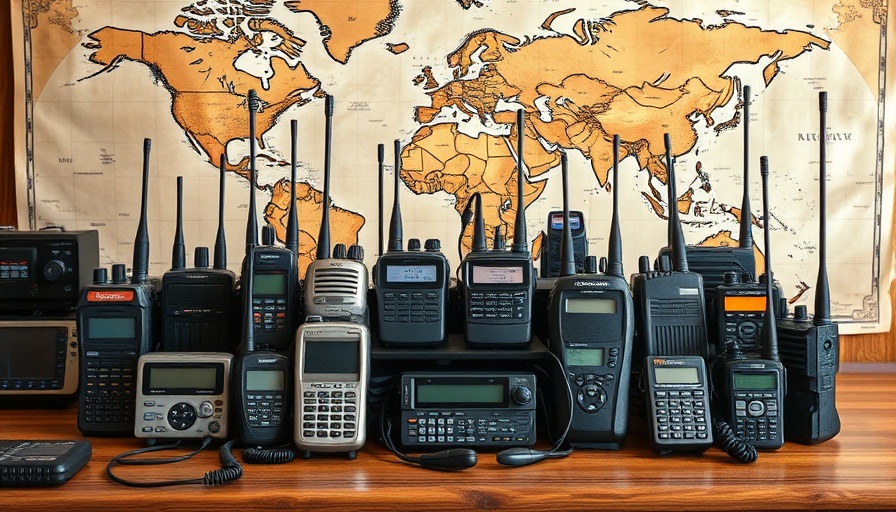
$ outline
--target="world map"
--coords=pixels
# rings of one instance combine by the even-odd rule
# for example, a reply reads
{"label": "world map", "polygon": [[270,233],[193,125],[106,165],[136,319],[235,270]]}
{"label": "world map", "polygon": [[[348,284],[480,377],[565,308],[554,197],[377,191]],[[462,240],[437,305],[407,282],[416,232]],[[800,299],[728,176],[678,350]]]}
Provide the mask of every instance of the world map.
{"label": "world map", "polygon": [[[332,93],[337,103],[331,221],[333,243],[363,243],[370,266],[376,259],[376,145],[397,138],[406,228],[414,236],[459,242],[453,268],[470,247],[471,226],[462,231],[459,216],[475,193],[481,195],[487,232],[501,231],[511,242],[517,208],[516,112],[524,110],[523,195],[534,257],[544,243],[544,215],[559,207],[557,169],[562,151],[573,157],[572,184],[577,208],[587,211],[590,253],[605,254],[614,134],[621,138],[624,258],[631,269],[639,254],[654,255],[663,244],[669,204],[678,206],[690,244],[737,245],[742,181],[744,85],[752,86],[753,155],[768,154],[776,177],[771,219],[763,219],[755,202],[752,214],[756,241],[767,228],[775,235],[776,272],[793,304],[810,301],[817,260],[817,107],[810,108],[819,89],[841,100],[831,111],[830,147],[832,240],[850,237],[852,252],[832,257],[832,263],[872,277],[834,280],[834,317],[863,331],[890,322],[879,285],[891,272],[888,236],[879,219],[891,219],[892,192],[880,184],[889,156],[866,151],[868,143],[884,146],[878,134],[888,89],[881,77],[881,40],[886,40],[886,3],[873,1],[797,2],[800,7],[778,14],[770,1],[750,9],[738,3],[694,2],[688,8],[644,1],[595,2],[586,7],[572,1],[254,0],[163,1],[148,14],[93,1],[13,1],[13,19],[22,19],[22,39],[32,55],[22,71],[29,78],[34,132],[31,163],[20,170],[31,184],[25,224],[100,229],[105,262],[127,261],[131,243],[142,137],[152,136],[158,177],[151,212],[154,248],[165,246],[172,230],[172,189],[162,178],[183,173],[193,177],[187,232],[195,240],[214,232],[217,203],[217,165],[223,155],[228,176],[228,229],[244,224],[249,171],[248,90],[256,90],[261,106],[256,116],[260,215],[283,242],[292,188],[300,224],[300,266],[302,273],[316,252],[322,205],[323,96]],[[299,117],[301,153],[299,181],[290,184],[288,124]],[[663,136],[670,134],[680,197],[667,199]],[[152,262],[159,273],[169,266],[164,249],[154,251]],[[241,244],[231,244],[231,263],[239,262]],[[758,199],[757,164],[749,182]],[[761,266],[764,248],[754,245]]]}

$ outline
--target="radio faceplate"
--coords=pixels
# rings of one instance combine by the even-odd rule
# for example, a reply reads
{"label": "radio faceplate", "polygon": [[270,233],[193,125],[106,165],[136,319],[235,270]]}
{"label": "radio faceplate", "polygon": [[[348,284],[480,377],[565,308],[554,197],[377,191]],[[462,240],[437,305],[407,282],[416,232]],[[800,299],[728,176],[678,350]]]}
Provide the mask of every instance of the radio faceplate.
{"label": "radio faceplate", "polygon": [[40,319],[0,320],[0,400],[6,397],[49,395],[62,396],[76,394],[78,387],[79,353],[76,322],[74,318],[61,319],[41,318]]}
{"label": "radio faceplate", "polygon": [[424,373],[405,373],[401,375],[401,444],[410,447],[428,446],[433,447],[457,446],[488,447],[530,446],[536,441],[535,406],[536,379],[533,374],[470,372],[428,372]]}
{"label": "radio faceplate", "polygon": [[228,406],[231,368],[233,356],[227,353],[209,352],[191,352],[187,353],[169,352],[146,354],[140,357],[138,364],[138,389],[135,412],[134,435],[139,438],[171,438],[182,439],[210,437],[225,440],[228,435]]}

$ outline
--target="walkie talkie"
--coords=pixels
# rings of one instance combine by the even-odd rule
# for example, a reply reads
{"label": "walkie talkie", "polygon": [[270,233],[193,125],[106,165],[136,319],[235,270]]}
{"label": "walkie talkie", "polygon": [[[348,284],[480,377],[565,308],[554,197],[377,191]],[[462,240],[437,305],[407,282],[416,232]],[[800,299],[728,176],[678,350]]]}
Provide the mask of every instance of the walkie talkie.
{"label": "walkie talkie", "polygon": [[[446,338],[449,268],[448,260],[440,250],[440,241],[436,239],[426,239],[424,251],[420,251],[419,242],[409,245],[407,252],[403,251],[403,235],[399,196],[400,171],[401,165],[400,142],[395,139],[394,146],[395,155],[393,205],[389,229],[388,245],[385,253],[381,253],[374,269],[374,282],[377,300],[377,326],[378,338],[381,343],[394,346],[429,346],[441,344]],[[383,188],[378,191],[383,196]]]}
{"label": "walkie talkie", "polygon": [[532,308],[536,279],[535,272],[528,246],[525,211],[523,159],[524,112],[521,108],[517,113],[517,199],[513,243],[510,251],[497,250],[487,251],[483,214],[480,194],[474,193],[469,202],[475,202],[473,241],[472,249],[461,261],[459,287],[464,309],[464,338],[471,347],[496,347],[507,348],[528,347],[532,336]]}
{"label": "walkie talkie", "polygon": [[[568,178],[566,153],[561,153],[563,193],[563,224],[560,251],[561,256],[560,275],[556,280],[550,293],[548,313],[550,330],[549,346],[561,362],[576,399],[566,440],[574,447],[618,449],[627,432],[631,357],[634,323],[632,296],[623,272],[621,235],[618,217],[619,155],[619,135],[613,139],[613,207],[608,252],[608,265],[604,274],[576,274],[576,264],[573,255],[572,229],[568,216]],[[554,432],[563,432],[569,415],[558,413],[553,415],[555,421]],[[566,404],[566,386],[554,385],[555,404]]]}
{"label": "walkie talkie", "polygon": [[585,259],[588,255],[588,244],[584,214],[580,211],[568,211],[568,221],[565,220],[564,211],[552,211],[548,213],[546,239],[542,247],[540,258],[540,270],[539,277],[546,278],[555,278],[559,276],[562,263],[561,246],[563,238],[564,222],[569,222],[572,241],[572,249],[577,273],[584,272]]}
{"label": "walkie talkie", "polygon": [[[772,301],[767,301],[762,324],[762,349],[760,358],[751,357],[735,350],[728,355],[725,363],[723,388],[724,416],[736,436],[757,448],[776,449],[782,447],[784,440],[784,397],[786,393],[786,371],[779,358],[775,315]],[[765,253],[765,274],[772,277],[771,266],[768,190],[768,158],[762,155],[760,162],[762,181]],[[772,297],[772,279],[766,279],[767,296]]]}
{"label": "walkie talkie", "polygon": [[827,100],[827,93],[823,90],[819,95],[820,127],[820,169],[819,184],[820,188],[819,225],[819,266],[815,294],[815,312],[813,318],[809,320],[805,305],[796,306],[793,317],[777,320],[777,329],[780,345],[781,359],[788,371],[788,392],[785,398],[784,433],[785,439],[806,444],[815,444],[831,439],[839,433],[841,424],[835,401],[835,376],[839,366],[839,337],[838,324],[831,321],[830,306],[830,292],[826,269],[826,159],[825,144]]}
{"label": "walkie talkie", "polygon": [[767,299],[765,283],[754,282],[751,274],[739,275],[734,272],[726,272],[724,283],[714,289],[715,344],[711,344],[710,358],[735,348],[743,352],[759,352],[761,341],[760,335]]}
{"label": "walkie talkie", "polygon": [[358,245],[352,245],[344,255],[345,250],[335,251],[331,259],[329,214],[330,204],[330,184],[332,120],[334,106],[332,96],[325,95],[325,145],[322,208],[322,215],[317,244],[316,258],[308,267],[305,274],[304,304],[306,316],[319,316],[324,319],[348,320],[367,324],[368,317],[367,298],[368,286],[368,271],[363,262],[363,249]]}
{"label": "walkie talkie", "polygon": [[161,310],[161,341],[160,350],[184,352],[234,352],[235,346],[233,317],[236,311],[234,294],[236,277],[234,273],[226,268],[226,243],[223,224],[224,188],[226,172],[224,154],[220,161],[218,226],[215,245],[214,268],[208,268],[208,247],[196,247],[193,268],[185,268],[182,212],[183,202],[183,177],[177,177],[177,218],[175,239],[172,251],[172,269],[163,275],[160,294]]}
{"label": "walkie talkie", "polygon": [[[726,283],[725,278],[726,273],[732,272],[740,276],[747,275],[757,276],[752,234],[752,217],[749,192],[749,160],[750,86],[743,86],[743,166],[742,201],[740,213],[738,246],[700,246],[688,245],[685,249],[685,256],[690,270],[703,276],[705,302],[707,314],[707,321],[711,331],[718,314],[714,314],[715,287]],[[661,256],[671,254],[671,247],[666,247],[659,252]]]}
{"label": "walkie talkie", "polygon": [[705,301],[702,276],[689,270],[677,204],[674,167],[671,155],[671,141],[669,135],[664,134],[666,156],[668,198],[669,246],[671,250],[671,271],[664,270],[650,271],[648,259],[642,256],[639,260],[639,273],[631,275],[631,286],[635,308],[635,339],[633,347],[633,360],[640,362],[647,356],[665,356],[692,355],[706,358],[708,354],[708,342]]}
{"label": "walkie talkie", "polygon": [[107,282],[106,268],[95,269],[94,284],[82,287],[76,314],[81,366],[78,412],[78,428],[86,436],[133,436],[138,358],[152,349],[153,337],[153,319],[156,296],[155,286],[148,282],[149,238],[146,217],[149,180],[149,162],[151,139],[144,139],[141,208],[134,246],[132,279],[128,282],[124,263],[112,266],[112,283]]}
{"label": "walkie talkie", "polygon": [[[271,245],[257,246],[258,240],[255,193],[257,176],[256,169],[256,116],[260,102],[255,90],[249,90],[248,95],[250,139],[249,177],[250,187],[246,244],[252,246],[254,272],[251,289],[241,286],[242,294],[251,293],[255,328],[254,338],[255,346],[262,350],[286,351],[291,348],[296,327],[298,313],[296,307],[298,284],[297,254],[291,250]],[[287,232],[287,245],[298,238],[297,223],[296,229]],[[244,259],[241,273],[245,276],[249,267],[248,260]],[[292,138],[296,138],[296,125],[293,123]],[[294,198],[289,211],[295,210]]]}

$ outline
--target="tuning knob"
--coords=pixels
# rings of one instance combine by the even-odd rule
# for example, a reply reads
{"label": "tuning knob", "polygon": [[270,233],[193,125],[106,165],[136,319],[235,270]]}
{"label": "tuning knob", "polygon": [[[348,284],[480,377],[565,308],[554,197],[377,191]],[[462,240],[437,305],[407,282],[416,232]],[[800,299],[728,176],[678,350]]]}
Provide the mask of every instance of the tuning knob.
{"label": "tuning knob", "polygon": [[43,271],[44,276],[48,281],[53,282],[58,280],[64,276],[65,272],[65,266],[63,262],[59,260],[51,260],[44,266]]}
{"label": "tuning knob", "polygon": [[512,391],[511,395],[514,402],[518,404],[523,405],[527,404],[531,401],[533,397],[533,393],[528,387],[524,386],[516,386]]}

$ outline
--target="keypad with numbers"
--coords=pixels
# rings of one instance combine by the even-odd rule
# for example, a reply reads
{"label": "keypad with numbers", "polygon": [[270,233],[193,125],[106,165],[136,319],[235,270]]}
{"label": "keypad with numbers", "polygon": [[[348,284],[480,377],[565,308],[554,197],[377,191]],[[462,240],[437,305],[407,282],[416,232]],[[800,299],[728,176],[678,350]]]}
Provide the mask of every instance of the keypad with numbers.
{"label": "keypad with numbers", "polygon": [[302,438],[311,440],[353,441],[358,435],[358,395],[356,391],[343,389],[317,390],[306,390],[302,392],[301,409],[300,414],[302,414],[301,431]]}
{"label": "keypad with numbers", "polygon": [[653,390],[653,403],[651,420],[655,422],[655,441],[661,444],[674,444],[679,442],[683,444],[706,441],[710,439],[710,422],[708,400],[705,390],[699,389],[669,390]]}

